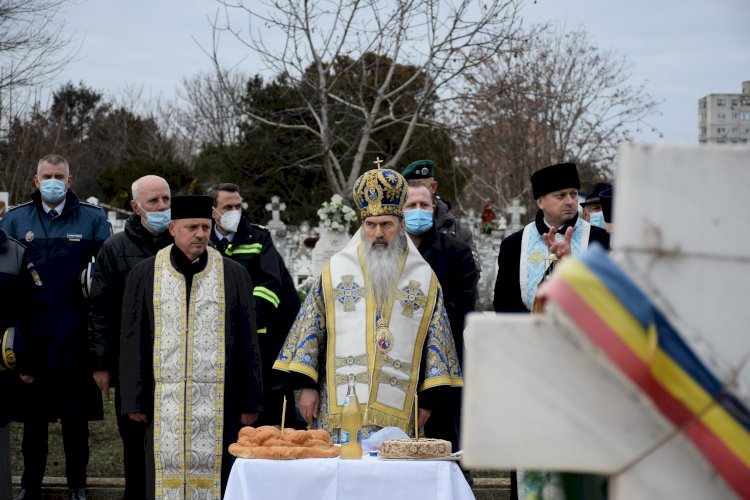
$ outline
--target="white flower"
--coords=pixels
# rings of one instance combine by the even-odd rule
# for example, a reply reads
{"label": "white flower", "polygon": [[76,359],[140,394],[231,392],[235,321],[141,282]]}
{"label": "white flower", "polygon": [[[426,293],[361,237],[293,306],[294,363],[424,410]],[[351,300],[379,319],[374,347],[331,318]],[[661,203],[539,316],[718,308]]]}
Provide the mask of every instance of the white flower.
{"label": "white flower", "polygon": [[348,205],[344,201],[342,195],[334,194],[330,200],[323,202],[317,212],[320,220],[326,228],[343,232],[347,231],[350,222],[356,220],[356,212]]}

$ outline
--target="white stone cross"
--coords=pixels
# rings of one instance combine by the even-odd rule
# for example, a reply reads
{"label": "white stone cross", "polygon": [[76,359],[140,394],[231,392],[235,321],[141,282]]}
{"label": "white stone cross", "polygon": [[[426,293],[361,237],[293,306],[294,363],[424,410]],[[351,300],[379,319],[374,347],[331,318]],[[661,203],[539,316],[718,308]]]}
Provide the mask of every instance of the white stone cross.
{"label": "white stone cross", "polygon": [[510,231],[514,232],[521,229],[524,225],[522,224],[520,219],[521,215],[525,215],[527,211],[526,207],[520,205],[520,202],[518,198],[513,198],[511,205],[507,206],[506,209],[511,215]]}
{"label": "white stone cross", "polygon": [[265,207],[266,211],[272,212],[272,222],[277,224],[281,222],[280,215],[281,212],[286,210],[286,203],[279,203],[281,199],[277,196],[271,196],[271,202],[266,204]]}

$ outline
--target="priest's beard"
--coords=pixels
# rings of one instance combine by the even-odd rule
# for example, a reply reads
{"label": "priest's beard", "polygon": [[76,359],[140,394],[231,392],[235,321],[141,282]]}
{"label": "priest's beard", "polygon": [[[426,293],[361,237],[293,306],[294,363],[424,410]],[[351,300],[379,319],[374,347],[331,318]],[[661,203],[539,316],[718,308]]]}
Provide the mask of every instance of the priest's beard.
{"label": "priest's beard", "polygon": [[[399,228],[399,232],[394,243],[389,245],[385,249],[381,246],[374,247],[366,238],[363,231],[362,236],[365,247],[365,257],[368,275],[376,306],[382,311],[395,289],[398,278],[399,261],[407,245],[405,231]],[[384,242],[383,238],[377,238],[373,243]]]}

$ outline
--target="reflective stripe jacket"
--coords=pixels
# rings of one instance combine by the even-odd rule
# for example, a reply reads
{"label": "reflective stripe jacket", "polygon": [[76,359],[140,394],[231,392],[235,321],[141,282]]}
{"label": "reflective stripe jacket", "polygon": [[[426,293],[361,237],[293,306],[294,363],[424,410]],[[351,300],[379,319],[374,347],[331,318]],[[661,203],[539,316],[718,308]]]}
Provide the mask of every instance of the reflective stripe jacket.
{"label": "reflective stripe jacket", "polygon": [[244,212],[238,229],[231,243],[224,250],[214,230],[211,234],[211,245],[228,257],[241,264],[248,272],[252,282],[255,301],[257,329],[262,355],[264,371],[273,363],[300,307],[300,301],[292,279],[281,256],[274,245],[269,230],[262,226],[250,223]]}

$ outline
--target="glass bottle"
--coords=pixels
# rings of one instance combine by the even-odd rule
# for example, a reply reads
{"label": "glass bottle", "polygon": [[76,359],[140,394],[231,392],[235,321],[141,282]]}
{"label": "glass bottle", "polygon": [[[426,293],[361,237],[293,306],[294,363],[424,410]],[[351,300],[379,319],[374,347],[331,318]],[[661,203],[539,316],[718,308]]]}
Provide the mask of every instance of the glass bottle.
{"label": "glass bottle", "polygon": [[350,379],[346,397],[344,401],[341,418],[341,425],[340,442],[342,446],[340,455],[342,459],[362,459],[362,418],[360,405],[356,393],[355,382]]}

